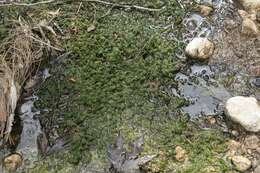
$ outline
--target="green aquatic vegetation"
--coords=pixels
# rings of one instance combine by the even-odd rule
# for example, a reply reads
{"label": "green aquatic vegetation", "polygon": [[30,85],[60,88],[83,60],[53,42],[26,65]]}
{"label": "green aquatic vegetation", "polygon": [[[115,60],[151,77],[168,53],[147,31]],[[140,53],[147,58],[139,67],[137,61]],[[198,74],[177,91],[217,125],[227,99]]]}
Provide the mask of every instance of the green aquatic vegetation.
{"label": "green aquatic vegetation", "polygon": [[[213,165],[221,172],[229,169],[220,155],[225,151],[225,139],[219,131],[203,131],[193,124],[189,120],[180,110],[183,105],[187,104],[185,100],[172,96],[170,90],[177,85],[173,80],[176,72],[180,69],[182,63],[176,58],[175,53],[183,49],[184,45],[180,42],[171,40],[168,34],[177,30],[176,37],[180,39],[182,30],[181,21],[186,10],[179,7],[176,1],[172,0],[167,2],[164,9],[158,13],[139,12],[134,10],[120,9],[112,9],[99,4],[85,4],[76,16],[70,15],[78,9],[73,6],[60,6],[64,16],[58,19],[59,25],[65,29],[70,38],[63,43],[67,50],[72,52],[70,57],[66,58],[62,64],[52,66],[52,77],[46,81],[38,94],[40,98],[37,104],[39,108],[46,108],[50,110],[40,115],[43,126],[50,135],[55,127],[59,135],[69,137],[71,141],[70,148],[62,153],[54,155],[39,163],[31,172],[72,172],[77,164],[96,164],[103,168],[106,164],[106,156],[107,146],[115,141],[117,134],[121,133],[128,142],[143,134],[145,138],[143,155],[148,154],[155,154],[159,155],[145,168],[148,172],[170,172],[174,170],[178,172],[204,172],[205,167]],[[187,150],[189,161],[185,167],[174,159],[175,154],[174,147],[179,145]],[[151,1],[139,0],[132,3],[152,8],[161,8],[161,1]],[[174,30],[163,27],[171,24],[175,27]]]}

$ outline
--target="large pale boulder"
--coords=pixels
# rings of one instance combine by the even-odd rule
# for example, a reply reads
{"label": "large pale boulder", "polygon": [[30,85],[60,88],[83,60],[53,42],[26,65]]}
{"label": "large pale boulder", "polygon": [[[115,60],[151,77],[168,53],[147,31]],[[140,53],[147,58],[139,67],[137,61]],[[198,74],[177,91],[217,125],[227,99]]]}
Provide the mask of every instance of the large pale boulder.
{"label": "large pale boulder", "polygon": [[191,57],[191,58],[204,60],[209,58],[213,54],[214,50],[214,44],[206,38],[200,37],[195,37],[186,47],[185,52],[187,56]]}
{"label": "large pale boulder", "polygon": [[237,96],[229,99],[226,103],[225,108],[225,112],[228,117],[235,122],[238,123],[244,127],[247,131],[254,132],[259,132],[260,130],[260,106],[256,98],[252,97],[250,97]]}
{"label": "large pale boulder", "polygon": [[244,8],[250,12],[259,12],[260,10],[260,0],[239,0],[241,4],[242,4]]}

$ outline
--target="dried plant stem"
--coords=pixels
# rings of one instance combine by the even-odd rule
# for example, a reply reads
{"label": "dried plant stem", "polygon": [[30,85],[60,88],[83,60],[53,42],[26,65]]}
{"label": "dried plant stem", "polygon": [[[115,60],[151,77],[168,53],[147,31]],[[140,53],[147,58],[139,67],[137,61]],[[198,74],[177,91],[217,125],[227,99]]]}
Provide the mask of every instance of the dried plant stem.
{"label": "dried plant stem", "polygon": [[49,3],[52,3],[58,0],[48,0],[46,1],[42,1],[34,3],[21,3],[13,2],[4,4],[0,4],[0,8],[2,6],[28,6],[26,7],[41,5]]}
{"label": "dried plant stem", "polygon": [[[111,6],[115,8],[118,8],[133,9],[142,11],[157,12],[161,11],[161,9],[149,8],[136,5],[121,4],[109,2],[101,0],[82,0],[78,2],[87,2],[98,3]],[[13,2],[5,4],[0,4],[0,8],[2,6],[24,6],[28,7],[40,5],[51,3],[57,2],[59,0],[45,0],[47,1],[43,1],[34,3],[21,3]],[[62,2],[61,0],[60,2]]]}
{"label": "dried plant stem", "polygon": [[119,8],[134,9],[144,11],[156,12],[161,11],[161,9],[157,9],[144,7],[135,5],[127,5],[114,3],[100,0],[82,0],[82,2],[87,2],[100,3],[106,5],[112,6],[116,8],[116,7]]}

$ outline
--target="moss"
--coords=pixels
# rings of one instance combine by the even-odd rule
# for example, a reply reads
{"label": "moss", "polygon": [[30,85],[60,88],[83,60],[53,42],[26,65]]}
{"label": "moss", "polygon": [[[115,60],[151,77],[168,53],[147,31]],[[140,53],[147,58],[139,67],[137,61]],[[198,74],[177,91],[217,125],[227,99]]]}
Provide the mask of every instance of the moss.
{"label": "moss", "polygon": [[[204,172],[205,167],[212,165],[220,172],[225,172],[228,168],[220,155],[225,151],[225,141],[223,135],[217,131],[202,131],[189,121],[187,117],[181,113],[180,108],[187,102],[171,95],[169,90],[176,85],[173,79],[181,64],[175,56],[176,52],[182,50],[184,46],[181,42],[171,40],[169,33],[175,32],[176,38],[180,39],[182,28],[181,21],[186,11],[178,6],[175,0],[167,1],[166,5],[158,1],[137,0],[130,2],[152,8],[160,8],[165,5],[164,9],[159,13],[138,12],[134,10],[114,9],[98,4],[85,4],[77,15],[78,4],[72,5],[60,5],[62,16],[58,20],[59,24],[70,38],[62,43],[73,54],[62,63],[52,67],[52,77],[47,80],[38,94],[41,99],[37,102],[38,108],[48,108],[49,112],[42,113],[42,123],[48,135],[52,133],[55,126],[62,137],[65,133],[71,140],[71,144],[68,150],[50,157],[38,163],[30,172],[73,172],[79,163],[83,164],[96,163],[101,167],[106,164],[106,147],[114,141],[116,135],[120,133],[129,141],[143,134],[145,135],[145,150],[143,154],[158,154],[157,158],[143,169],[152,172],[200,172]],[[188,151],[189,163],[183,168],[182,164],[177,162],[174,157],[175,153],[174,148],[178,144]],[[88,32],[88,27],[95,25],[94,31]],[[47,9],[56,9],[52,5]],[[165,26],[174,25],[174,29]]]}

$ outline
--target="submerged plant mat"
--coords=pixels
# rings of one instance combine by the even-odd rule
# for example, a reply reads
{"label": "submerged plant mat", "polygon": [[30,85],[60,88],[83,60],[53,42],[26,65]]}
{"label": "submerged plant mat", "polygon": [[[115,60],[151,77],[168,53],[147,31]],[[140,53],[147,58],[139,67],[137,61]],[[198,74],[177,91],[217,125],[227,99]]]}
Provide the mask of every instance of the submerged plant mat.
{"label": "submerged plant mat", "polygon": [[40,40],[41,40],[39,36],[33,33],[31,26],[21,19],[14,24],[14,29],[10,31],[9,35],[4,41],[0,48],[0,112],[0,138],[7,138],[12,128],[12,124],[14,119],[14,115],[17,102],[21,93],[21,88],[25,82],[35,70],[42,59],[43,55],[43,50],[45,46]]}

